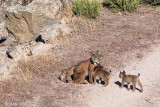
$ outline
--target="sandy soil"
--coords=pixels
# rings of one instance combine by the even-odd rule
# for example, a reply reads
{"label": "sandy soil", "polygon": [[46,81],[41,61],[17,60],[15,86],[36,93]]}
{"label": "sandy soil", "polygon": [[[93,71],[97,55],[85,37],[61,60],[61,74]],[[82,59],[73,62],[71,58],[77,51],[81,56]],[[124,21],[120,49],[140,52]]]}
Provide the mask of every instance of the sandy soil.
{"label": "sandy soil", "polygon": [[131,62],[133,63],[128,65],[123,69],[125,70],[127,74],[133,74],[137,75],[139,73],[141,74],[140,79],[140,80],[143,85],[144,91],[142,94],[138,89],[140,89],[137,85],[137,88],[139,88],[134,92],[130,91],[127,91],[125,87],[121,89],[119,87],[121,80],[118,76],[119,76],[119,73],[113,73],[111,79],[110,78],[110,83],[108,87],[103,87],[99,84],[98,84],[95,86],[86,86],[86,88],[88,88],[90,96],[89,94],[90,101],[89,99],[88,101],[88,105],[92,107],[98,107],[96,106],[107,107],[159,107],[160,105],[160,82],[159,84],[160,78],[160,65],[159,67],[160,61],[160,46],[158,46],[151,52],[140,61]]}

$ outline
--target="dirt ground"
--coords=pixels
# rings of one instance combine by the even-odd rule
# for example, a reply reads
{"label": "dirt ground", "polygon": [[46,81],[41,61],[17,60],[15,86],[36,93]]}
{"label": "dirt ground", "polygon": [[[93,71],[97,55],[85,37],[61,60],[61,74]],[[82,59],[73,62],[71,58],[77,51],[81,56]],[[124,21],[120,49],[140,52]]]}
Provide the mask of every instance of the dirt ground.
{"label": "dirt ground", "polygon": [[[14,78],[15,84],[13,84],[13,80],[6,83],[9,85],[5,85],[5,83],[1,83],[1,91],[5,93],[5,95],[0,97],[2,106],[31,107],[63,107],[61,106],[70,107],[85,107],[91,106],[95,107],[100,106],[104,107],[108,106],[115,107],[156,107],[160,105],[160,91],[158,90],[160,87],[159,79],[160,75],[160,65],[159,67],[160,59],[160,45],[159,47],[160,39],[160,7],[157,8],[145,6],[130,14],[126,15],[119,13],[113,13],[109,10],[104,7],[100,15],[100,16],[95,19],[87,19],[79,17],[73,17],[69,25],[73,29],[72,36],[67,42],[56,45],[50,50],[55,60],[46,60],[38,63],[39,59],[32,61],[28,61],[27,65],[29,70],[29,75],[33,74],[34,78],[29,82],[20,82],[15,79]],[[62,70],[76,64],[81,61],[89,58],[90,56],[89,51],[95,51],[98,50],[104,53],[104,57],[101,58],[101,63],[104,67],[104,69],[112,69],[112,76],[110,80],[109,86],[104,87],[100,84],[93,85],[89,84],[69,84],[61,82],[58,78],[59,75]],[[120,89],[119,86],[121,81],[119,77],[118,78],[119,71],[125,69],[128,74],[133,74],[137,75],[139,73],[141,74],[140,79],[142,83],[145,91],[141,93],[137,90],[134,92],[128,91],[124,88]],[[24,69],[27,68],[23,65]],[[22,66],[19,67],[23,70]]]}

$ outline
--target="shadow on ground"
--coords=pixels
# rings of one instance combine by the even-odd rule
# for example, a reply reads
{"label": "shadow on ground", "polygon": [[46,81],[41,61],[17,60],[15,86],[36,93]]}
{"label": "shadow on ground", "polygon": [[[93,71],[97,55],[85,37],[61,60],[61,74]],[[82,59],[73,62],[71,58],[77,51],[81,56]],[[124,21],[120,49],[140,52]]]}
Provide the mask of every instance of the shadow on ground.
{"label": "shadow on ground", "polygon": [[[120,87],[121,86],[121,82],[117,81],[115,82],[114,83]],[[127,90],[128,86],[127,83],[126,85],[125,83],[123,87],[125,87]],[[133,90],[133,86],[131,84],[130,86],[131,90]],[[140,92],[142,91],[138,88],[135,89],[138,90]]]}

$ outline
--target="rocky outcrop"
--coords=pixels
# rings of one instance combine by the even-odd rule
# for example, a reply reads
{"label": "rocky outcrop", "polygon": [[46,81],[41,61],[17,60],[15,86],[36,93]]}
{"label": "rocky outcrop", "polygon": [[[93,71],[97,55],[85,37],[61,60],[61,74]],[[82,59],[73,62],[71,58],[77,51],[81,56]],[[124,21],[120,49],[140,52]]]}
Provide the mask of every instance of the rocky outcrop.
{"label": "rocky outcrop", "polygon": [[6,53],[8,57],[8,58],[17,60],[20,59],[20,58],[23,54],[23,57],[32,55],[32,54],[30,50],[30,46],[28,45],[20,45],[16,46],[10,46],[6,52]]}
{"label": "rocky outcrop", "polygon": [[[25,6],[18,5],[7,8],[7,11],[5,17],[6,27],[9,33],[14,36],[16,41],[19,43],[23,43],[32,41],[36,39],[41,33],[42,31],[44,34],[44,29],[48,29],[49,29],[50,32],[52,28],[52,34],[47,37],[46,41],[48,41],[48,38],[49,36],[53,38],[59,34],[59,30],[56,30],[60,28],[60,24],[57,25],[56,17],[62,7],[62,4],[60,0],[51,0],[53,1],[48,0],[42,1],[44,0],[37,0],[35,1],[34,1],[30,4],[29,5],[24,7]],[[41,35],[45,38],[46,38],[46,35]],[[65,2],[64,4],[66,4]],[[47,28],[46,27],[47,25]]]}
{"label": "rocky outcrop", "polygon": [[[71,10],[71,6],[72,2],[69,0],[33,0],[20,0],[23,3],[29,4],[26,6],[19,5],[19,1],[17,5],[8,7],[6,10],[5,17],[5,23],[3,23],[3,27],[4,28],[0,29],[1,33],[6,35],[6,38],[4,35],[0,35],[0,38],[4,38],[6,39],[4,44],[6,45],[17,46],[20,44],[29,43],[36,40],[37,42],[48,43],[55,43],[55,41],[63,39],[64,36],[69,34],[71,30],[65,25],[64,21],[61,21],[62,17],[65,17],[68,11]],[[8,55],[14,58],[18,57],[19,56],[18,52],[23,52],[19,50],[20,48],[11,47],[14,49],[10,49],[7,51]],[[67,10],[65,14],[61,15],[65,9]],[[61,20],[56,20],[59,18]],[[61,18],[59,17],[57,16],[61,16]],[[6,28],[5,30],[3,29]],[[9,34],[4,34],[7,33]]]}
{"label": "rocky outcrop", "polygon": [[22,48],[19,46],[13,46],[15,47],[11,47],[7,50],[6,54],[7,54],[9,58],[14,59],[15,59],[19,58],[22,53]]}
{"label": "rocky outcrop", "polygon": [[6,3],[13,3],[13,5],[12,5],[5,10],[5,14],[4,16],[1,12],[0,15],[2,14],[2,17],[0,17],[0,20],[3,19],[0,23],[0,75],[2,72],[4,73],[8,72],[12,65],[13,62],[16,66],[16,62],[23,58],[28,58],[28,56],[33,55],[40,55],[43,53],[48,53],[50,49],[51,49],[53,45],[51,44],[59,43],[59,41],[65,40],[69,37],[65,36],[70,34],[71,29],[67,27],[67,19],[68,17],[72,17],[71,4],[72,2],[69,0],[15,0],[7,1],[7,0],[2,3],[2,7],[6,7],[10,5]]}
{"label": "rocky outcrop", "polygon": [[51,49],[51,44],[46,44],[39,42],[40,43],[33,44],[30,48],[31,54],[36,56],[37,55],[47,54],[45,52],[49,53],[48,52],[48,50]]}
{"label": "rocky outcrop", "polygon": [[15,37],[16,41],[20,43],[27,42],[33,39],[31,38],[34,38],[34,36],[32,32],[33,31],[32,28],[32,21],[28,21],[31,20],[32,20],[32,14],[28,12],[20,12],[18,13],[6,13],[6,22],[7,26],[6,27],[9,33],[10,33]]}
{"label": "rocky outcrop", "polygon": [[61,8],[62,8],[62,5],[61,0],[36,0],[34,1],[30,4],[28,6],[33,8],[36,12],[41,13],[46,15],[46,17],[54,19],[56,18],[56,16]]}
{"label": "rocky outcrop", "polygon": [[6,27],[10,34],[12,34],[15,38],[18,43],[30,42],[31,41],[35,40],[35,39],[40,33],[41,29],[43,29],[46,25],[51,24],[55,22],[54,19],[49,18],[44,15],[45,14],[34,12],[34,10],[32,8],[20,6],[19,4],[12,9],[9,8],[5,18],[6,24],[7,25]]}

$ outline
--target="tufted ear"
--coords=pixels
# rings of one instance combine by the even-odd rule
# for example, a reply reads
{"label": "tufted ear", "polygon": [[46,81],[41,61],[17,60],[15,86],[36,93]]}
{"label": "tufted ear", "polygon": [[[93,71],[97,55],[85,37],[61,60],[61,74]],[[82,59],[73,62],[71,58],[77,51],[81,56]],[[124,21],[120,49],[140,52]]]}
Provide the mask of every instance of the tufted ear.
{"label": "tufted ear", "polygon": [[124,69],[123,72],[124,73],[125,73]]}
{"label": "tufted ear", "polygon": [[99,54],[99,50],[98,51],[97,49],[96,54]]}
{"label": "tufted ear", "polygon": [[91,51],[90,52],[91,55],[95,55],[95,53]]}
{"label": "tufted ear", "polygon": [[103,66],[100,67],[103,68]]}

